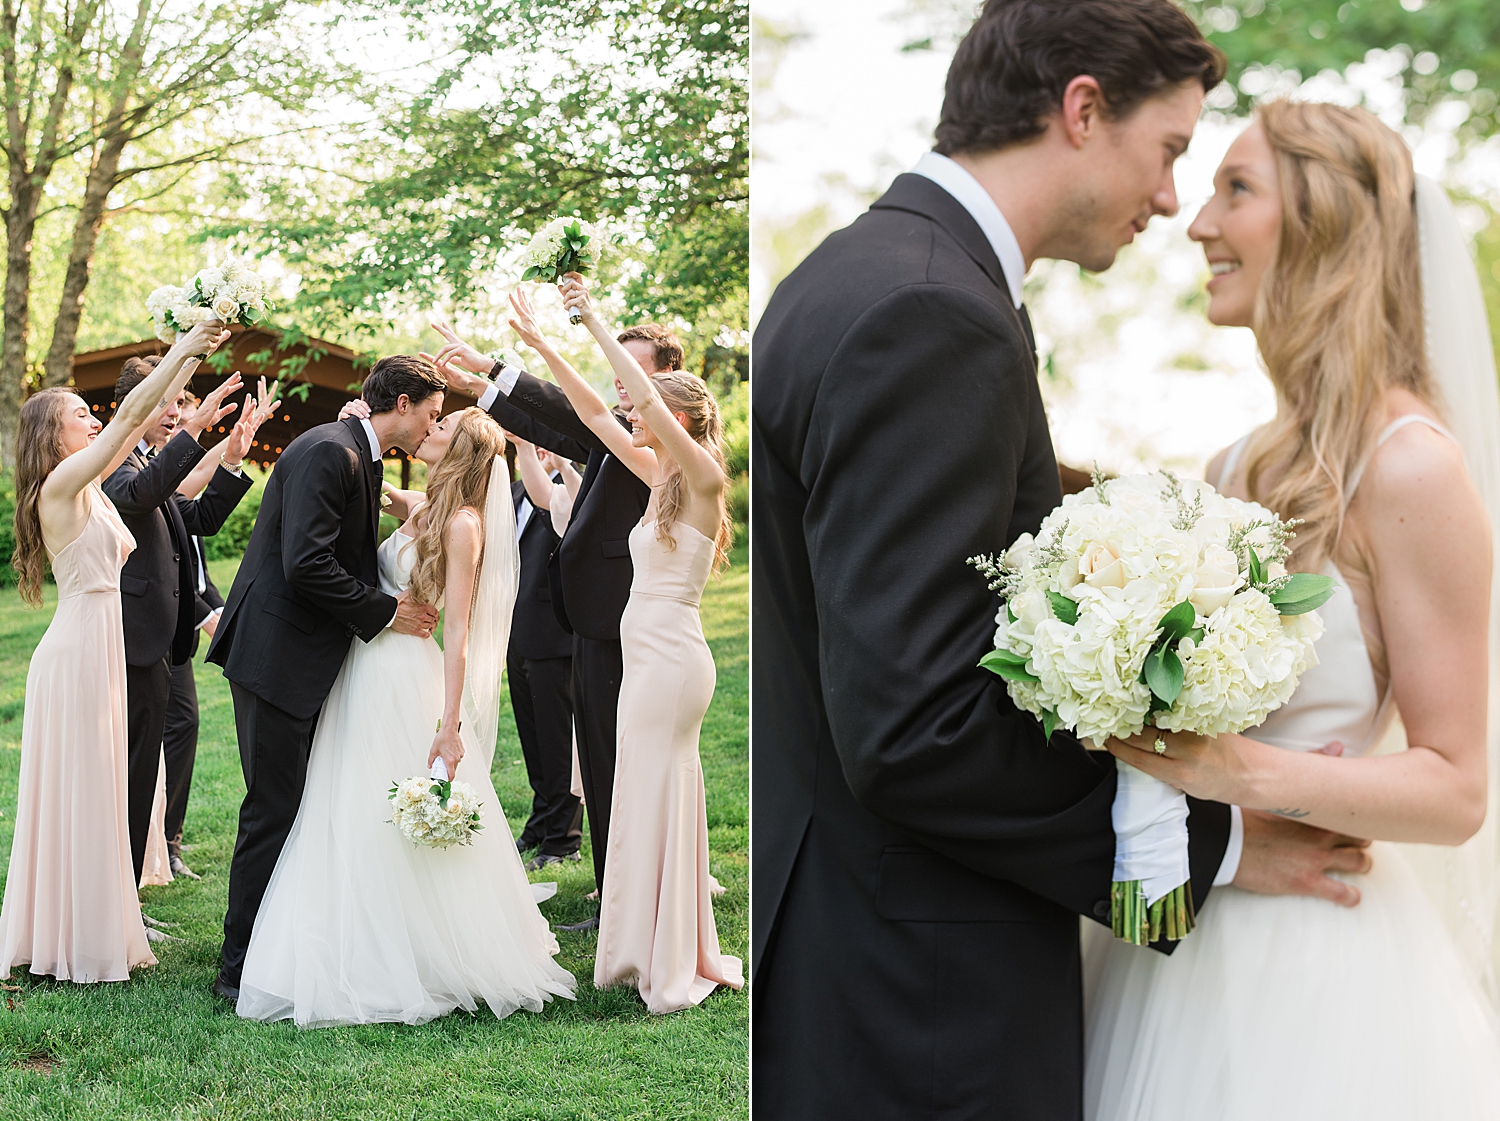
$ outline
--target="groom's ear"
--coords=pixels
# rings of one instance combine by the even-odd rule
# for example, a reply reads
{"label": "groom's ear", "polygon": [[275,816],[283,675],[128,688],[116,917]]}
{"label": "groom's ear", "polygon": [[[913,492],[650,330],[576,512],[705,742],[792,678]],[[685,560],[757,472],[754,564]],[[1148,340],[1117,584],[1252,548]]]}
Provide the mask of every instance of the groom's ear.
{"label": "groom's ear", "polygon": [[400,394],[396,401],[394,410],[399,416],[404,416],[411,411],[412,405],[409,395],[405,394]]}
{"label": "groom's ear", "polygon": [[1064,91],[1058,115],[1063,136],[1073,148],[1079,149],[1087,139],[1097,134],[1103,119],[1105,104],[1100,84],[1094,77],[1087,75],[1078,75],[1069,82]]}

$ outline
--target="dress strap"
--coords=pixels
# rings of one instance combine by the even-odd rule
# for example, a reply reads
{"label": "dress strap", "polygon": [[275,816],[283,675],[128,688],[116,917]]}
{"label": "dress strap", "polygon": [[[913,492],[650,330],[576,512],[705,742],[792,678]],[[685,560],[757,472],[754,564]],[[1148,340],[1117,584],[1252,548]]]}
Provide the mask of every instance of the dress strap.
{"label": "dress strap", "polygon": [[1401,416],[1386,426],[1377,437],[1375,448],[1352,474],[1346,486],[1345,499],[1345,509],[1351,503],[1366,469],[1376,450],[1402,429],[1412,424],[1423,424],[1457,444],[1457,439],[1450,431],[1429,417],[1418,413],[1409,413]]}
{"label": "dress strap", "polygon": [[1249,433],[1229,448],[1222,467],[1218,477],[1210,482],[1216,489],[1222,490],[1223,486],[1232,478],[1250,438]]}

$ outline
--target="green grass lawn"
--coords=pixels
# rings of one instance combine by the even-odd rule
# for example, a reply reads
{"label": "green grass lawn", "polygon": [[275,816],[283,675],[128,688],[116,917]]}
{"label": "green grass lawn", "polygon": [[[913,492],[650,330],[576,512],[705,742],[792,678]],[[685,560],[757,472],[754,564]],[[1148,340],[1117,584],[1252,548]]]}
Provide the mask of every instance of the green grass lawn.
{"label": "green grass lawn", "polygon": [[[301,1031],[291,1025],[244,1022],[210,992],[217,965],[237,811],[243,792],[229,691],[217,668],[200,662],[197,673],[203,726],[185,832],[186,861],[204,877],[143,891],[145,913],[170,923],[185,942],[154,946],[161,963],[122,983],[81,986],[36,979],[18,969],[0,1009],[0,1118],[114,1119],[201,1118],[519,1119],[557,1121],[744,1117],[747,1113],[748,996],[719,989],[697,1008],[663,1017],[650,1017],[633,989],[598,991],[592,986],[594,935],[560,935],[561,961],[579,980],[578,1001],[554,1001],[538,1016],[521,1011],[500,1022],[482,1007],[475,1016],[460,1012],[422,1026],[386,1025]],[[710,581],[701,616],[718,666],[718,688],[704,725],[702,742],[713,872],[728,891],[715,904],[722,950],[745,957],[748,915],[748,693],[746,549],[720,580]],[[27,610],[11,588],[0,592],[0,870],[9,865],[27,662],[51,615],[56,592],[51,587],[45,609]],[[513,723],[503,712],[493,778],[515,834],[523,824],[531,796]],[[533,878],[560,881],[559,893],[541,909],[555,923],[578,921],[593,912],[584,895],[593,887],[587,835],[582,863],[550,867]],[[214,562],[214,578],[227,593],[236,562]]]}

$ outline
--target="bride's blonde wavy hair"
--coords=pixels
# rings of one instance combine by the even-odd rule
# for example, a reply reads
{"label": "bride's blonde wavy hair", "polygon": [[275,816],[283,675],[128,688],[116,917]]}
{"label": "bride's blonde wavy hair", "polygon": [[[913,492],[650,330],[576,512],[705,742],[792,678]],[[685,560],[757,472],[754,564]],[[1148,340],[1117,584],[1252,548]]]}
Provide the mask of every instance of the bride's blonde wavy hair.
{"label": "bride's blonde wavy hair", "polygon": [[[1366,109],[1281,100],[1262,105],[1255,116],[1277,158],[1282,215],[1274,261],[1262,280],[1252,324],[1277,398],[1276,418],[1252,437],[1246,454],[1247,488],[1252,497],[1284,517],[1303,519],[1294,545],[1297,567],[1314,568],[1338,549],[1351,478],[1371,453],[1383,422],[1385,394],[1399,386],[1437,410],[1437,395],[1426,364],[1419,247],[1414,198],[1415,180],[1411,155],[1402,138]],[[1264,477],[1274,470],[1274,480],[1263,488]]]}
{"label": "bride's blonde wavy hair", "polygon": [[447,561],[446,531],[454,516],[465,506],[472,508],[483,518],[494,459],[504,454],[506,443],[499,425],[484,410],[470,406],[460,414],[443,458],[430,471],[426,493],[426,502],[419,514],[420,527],[415,537],[416,558],[410,584],[412,597],[419,602],[436,605],[444,593]]}
{"label": "bride's blonde wavy hair", "polygon": [[[727,465],[723,444],[723,425],[717,402],[702,378],[681,370],[652,373],[651,380],[669,411],[685,415],[687,433],[709,452],[727,477]],[[657,497],[656,536],[670,550],[675,550],[677,542],[671,531],[684,505],[683,482],[680,468],[674,468],[662,479]],[[718,571],[728,563],[728,553],[733,541],[733,524],[725,499],[721,495],[719,524],[714,541],[715,551],[714,570]]]}

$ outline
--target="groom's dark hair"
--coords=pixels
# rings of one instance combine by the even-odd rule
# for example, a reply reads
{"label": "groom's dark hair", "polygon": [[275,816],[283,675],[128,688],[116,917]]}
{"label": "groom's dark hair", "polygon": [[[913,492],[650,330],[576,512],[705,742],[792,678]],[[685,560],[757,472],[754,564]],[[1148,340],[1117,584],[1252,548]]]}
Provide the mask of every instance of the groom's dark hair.
{"label": "groom's dark hair", "polygon": [[446,382],[431,364],[418,357],[406,355],[396,355],[383,358],[376,362],[361,386],[361,396],[374,414],[386,413],[395,410],[400,395],[405,394],[414,405],[434,394],[446,392]]}
{"label": "groom's dark hair", "polygon": [[1206,41],[1189,16],[1171,0],[986,0],[981,14],[960,44],[948,72],[935,149],[940,154],[992,151],[1032,139],[1046,131],[1045,117],[1060,108],[1065,88],[1076,76],[1089,75],[1099,82],[1107,114],[1116,121],[1128,116],[1148,99],[1185,82],[1197,79],[1207,93],[1223,79],[1227,65],[1223,53]]}

